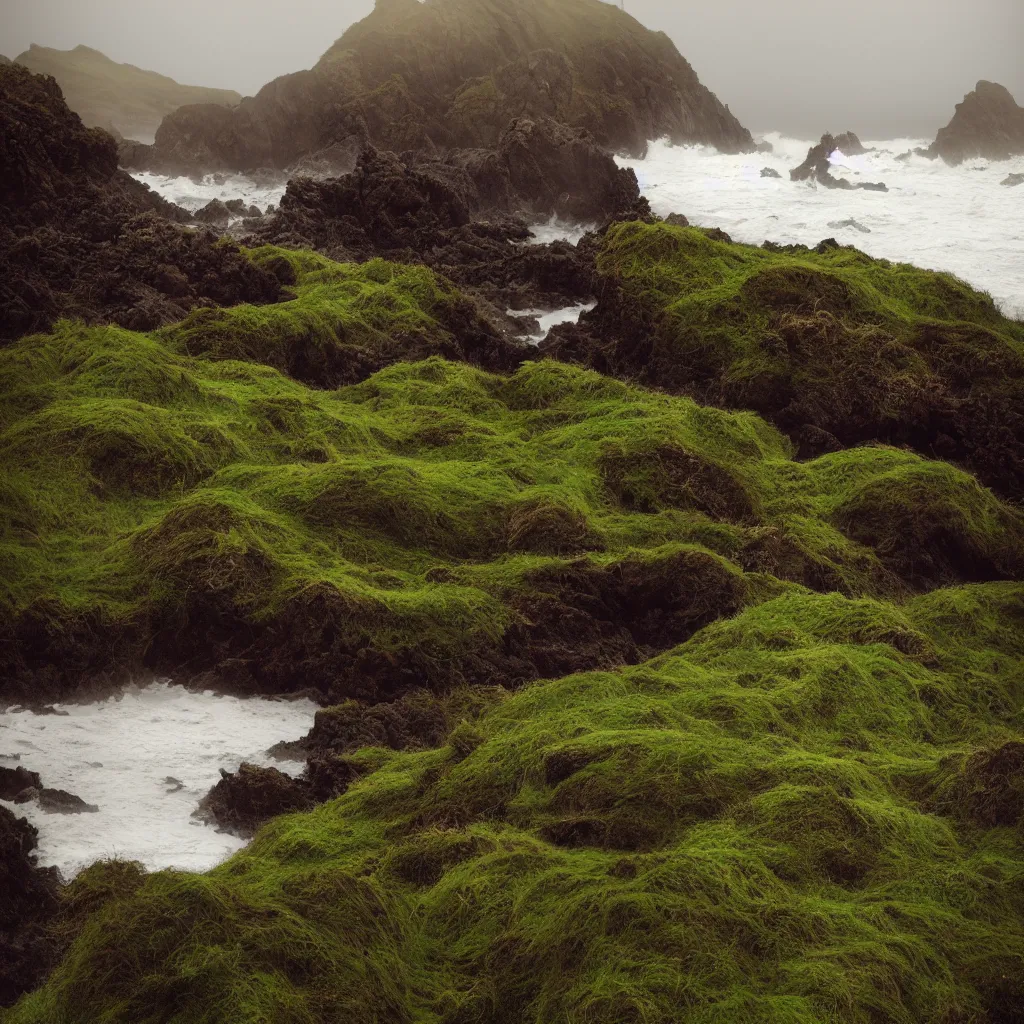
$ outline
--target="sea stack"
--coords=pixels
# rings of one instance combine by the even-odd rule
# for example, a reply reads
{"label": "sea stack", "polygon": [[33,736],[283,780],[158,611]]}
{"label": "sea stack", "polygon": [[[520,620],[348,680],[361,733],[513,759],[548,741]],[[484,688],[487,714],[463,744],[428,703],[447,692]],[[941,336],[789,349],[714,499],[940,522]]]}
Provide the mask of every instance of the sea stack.
{"label": "sea stack", "polygon": [[1024,153],[1024,110],[1004,86],[986,81],[979,81],[974,91],[967,94],[957,107],[951,122],[939,131],[935,141],[925,155],[940,157],[950,164],[957,165],[969,159],[1005,160]]}

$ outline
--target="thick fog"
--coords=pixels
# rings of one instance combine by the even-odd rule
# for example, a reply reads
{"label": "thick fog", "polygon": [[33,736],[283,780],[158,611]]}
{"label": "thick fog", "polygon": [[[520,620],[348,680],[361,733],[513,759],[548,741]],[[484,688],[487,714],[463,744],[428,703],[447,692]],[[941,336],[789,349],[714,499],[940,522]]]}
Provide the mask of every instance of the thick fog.
{"label": "thick fog", "polygon": [[[668,32],[705,82],[754,131],[778,130],[806,136],[851,128],[865,136],[930,135],[949,118],[955,105],[980,77],[1004,83],[1024,104],[1024,0],[772,0],[624,0],[626,8],[645,24]],[[64,49],[85,42],[115,59],[166,73],[185,83],[233,88],[249,94],[275,76],[310,66],[346,26],[369,12],[373,0],[291,0],[286,5],[259,0],[0,0],[0,52],[14,58],[32,42]]]}

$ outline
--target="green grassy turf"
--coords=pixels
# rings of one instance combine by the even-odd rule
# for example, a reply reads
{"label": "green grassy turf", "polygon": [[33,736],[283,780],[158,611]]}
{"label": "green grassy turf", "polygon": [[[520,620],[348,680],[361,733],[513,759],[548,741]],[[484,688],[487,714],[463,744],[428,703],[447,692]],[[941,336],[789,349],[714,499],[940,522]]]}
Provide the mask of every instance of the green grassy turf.
{"label": "green grassy turf", "polygon": [[949,275],[873,259],[852,248],[782,250],[730,244],[699,229],[625,222],[613,226],[602,241],[597,263],[606,286],[596,316],[618,344],[605,344],[592,355],[597,367],[714,404],[756,410],[804,445],[809,427],[828,432],[845,447],[877,439],[962,463],[987,484],[1018,500],[1024,495],[1024,323],[1003,317],[990,298]]}
{"label": "green grassy turf", "polygon": [[[1020,777],[984,776],[993,752],[1019,741],[1024,680],[1024,589],[1018,584],[986,584],[937,591],[902,605],[803,592],[784,595],[710,627],[676,650],[641,666],[533,684],[457,730],[443,750],[409,754],[369,749],[357,756],[371,772],[343,797],[310,813],[274,820],[248,849],[204,877],[164,871],[127,887],[76,928],[78,939],[48,985],[8,1015],[9,1024],[197,1022],[470,1021],[931,1022],[1012,1020],[1024,992],[1024,845]],[[120,892],[124,869],[97,867],[73,892],[80,903],[106,886]],[[961,795],[979,783],[1004,813],[997,824]]]}
{"label": "green grassy turf", "polygon": [[[262,689],[316,685],[334,699],[402,696],[391,724],[348,703],[319,715],[321,735],[388,738],[418,714],[428,749],[394,750],[406,737],[347,753],[361,776],[345,795],[308,813],[275,819],[245,851],[205,876],[99,864],[68,890],[56,935],[68,951],[47,985],[0,1018],[6,1024],[324,1024],[342,1020],[436,1024],[793,1022],[797,1024],[998,1024],[1018,1020],[1024,994],[1024,516],[959,468],[895,448],[870,445],[796,462],[792,441],[752,413],[719,410],[552,361],[529,362],[507,376],[436,358],[392,365],[354,386],[319,391],[280,372],[310,335],[390,330],[387,318],[436,338],[437,278],[377,263],[360,270],[288,253],[297,270],[297,298],[283,307],[221,311],[151,335],[68,324],[0,351],[0,607],[7,631],[3,657],[29,681],[117,659],[245,672]],[[526,683],[510,694],[478,687]]]}

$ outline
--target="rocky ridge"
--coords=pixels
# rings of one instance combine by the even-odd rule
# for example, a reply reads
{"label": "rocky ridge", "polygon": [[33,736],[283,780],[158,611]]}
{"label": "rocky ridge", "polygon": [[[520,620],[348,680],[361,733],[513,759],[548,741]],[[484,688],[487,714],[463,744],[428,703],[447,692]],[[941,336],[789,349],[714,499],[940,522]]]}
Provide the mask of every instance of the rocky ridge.
{"label": "rocky ridge", "polygon": [[33,45],[15,61],[37,74],[53,76],[59,84],[68,106],[79,115],[87,127],[98,127],[129,138],[152,138],[164,117],[187,104],[208,103],[223,106],[236,106],[243,98],[236,91],[183,85],[169,77],[127,64],[118,64],[99,51],[82,45],[66,51]]}

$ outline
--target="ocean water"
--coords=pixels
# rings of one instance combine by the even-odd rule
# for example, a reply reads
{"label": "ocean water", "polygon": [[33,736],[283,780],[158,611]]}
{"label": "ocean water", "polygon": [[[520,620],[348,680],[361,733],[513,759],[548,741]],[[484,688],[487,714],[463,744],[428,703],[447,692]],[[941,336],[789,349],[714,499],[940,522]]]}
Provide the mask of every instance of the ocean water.
{"label": "ocean water", "polygon": [[40,774],[43,786],[67,790],[99,808],[99,812],[70,815],[49,813],[33,804],[4,804],[20,816],[27,817],[39,830],[38,862],[44,866],[56,865],[68,879],[99,858],[118,857],[142,862],[150,870],[172,867],[199,871],[213,867],[245,844],[239,838],[224,834],[192,817],[199,801],[219,779],[219,769],[234,771],[242,761],[275,766],[291,774],[299,774],[303,764],[272,760],[265,751],[279,741],[294,741],[304,736],[312,726],[316,707],[311,702],[246,699],[188,691],[163,679],[96,703],[57,705],[58,715],[40,715],[16,709],[0,713],[0,766],[20,766]]}
{"label": "ocean water", "polygon": [[584,312],[589,312],[597,306],[596,300],[591,302],[550,310],[539,309],[507,310],[508,315],[535,317],[539,323],[539,333],[526,336],[522,339],[538,346],[548,335],[555,326],[565,323],[577,323]]}
{"label": "ocean water", "polygon": [[225,201],[241,198],[247,206],[255,205],[265,212],[269,205],[279,205],[286,189],[286,183],[260,183],[245,175],[240,174],[222,175],[207,175],[198,181],[188,177],[169,176],[150,172],[132,172],[133,177],[151,188],[166,200],[176,204],[193,213],[201,209],[214,199]]}
{"label": "ocean water", "polygon": [[[656,214],[682,213],[698,226],[723,228],[736,241],[758,245],[765,241],[814,245],[828,236],[877,257],[950,272],[992,296],[1007,315],[1024,318],[1024,186],[1006,187],[999,183],[1012,172],[1024,172],[1024,156],[1003,163],[974,159],[957,168],[915,156],[902,163],[895,157],[928,142],[911,138],[863,143],[877,151],[856,157],[833,153],[833,174],[856,181],[882,181],[889,186],[889,193],[829,190],[812,183],[791,183],[788,172],[803,161],[812,142],[770,134],[764,138],[774,146],[774,154],[723,155],[708,147],[674,147],[663,141],[652,143],[645,160],[619,159],[619,164],[636,170],[640,186]],[[782,179],[760,178],[763,166],[778,170]]]}

